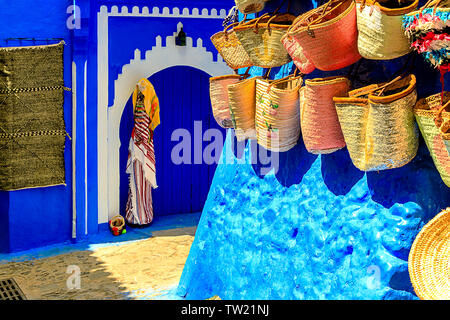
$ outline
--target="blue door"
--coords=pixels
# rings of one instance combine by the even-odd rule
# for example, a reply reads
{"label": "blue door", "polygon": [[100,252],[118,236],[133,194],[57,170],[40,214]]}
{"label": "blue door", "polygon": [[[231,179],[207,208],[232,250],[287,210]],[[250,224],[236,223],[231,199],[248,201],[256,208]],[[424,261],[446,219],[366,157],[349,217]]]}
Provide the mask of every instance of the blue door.
{"label": "blue door", "polygon": [[[194,164],[194,124],[197,120],[202,122],[203,135],[206,129],[215,128],[221,130],[225,138],[225,131],[219,127],[213,117],[209,95],[209,75],[202,71],[190,67],[179,66],[166,69],[152,76],[149,80],[154,86],[160,102],[161,110],[161,125],[156,129],[154,139],[158,188],[153,190],[153,203],[155,219],[163,215],[202,212],[217,165]],[[127,104],[122,118],[120,132],[121,143],[120,158],[121,182],[121,213],[124,215],[128,193],[128,176],[125,171],[128,153],[128,146],[133,126],[132,103],[131,97]],[[191,164],[184,164],[178,165],[174,164],[171,158],[172,150],[180,142],[171,140],[173,132],[178,129],[187,129],[191,134]],[[207,145],[211,142],[202,142],[202,151]]]}

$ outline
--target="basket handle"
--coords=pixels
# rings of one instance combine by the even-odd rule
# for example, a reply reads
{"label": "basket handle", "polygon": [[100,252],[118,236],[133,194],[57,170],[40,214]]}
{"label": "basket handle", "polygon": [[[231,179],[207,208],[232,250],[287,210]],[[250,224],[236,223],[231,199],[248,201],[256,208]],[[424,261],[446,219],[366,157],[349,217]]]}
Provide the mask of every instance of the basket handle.
{"label": "basket handle", "polygon": [[428,0],[426,4],[422,7],[419,9],[421,14],[422,14],[424,10],[433,6],[433,15],[435,15],[437,8],[442,1],[443,0]]}
{"label": "basket handle", "polygon": [[267,92],[269,92],[271,88],[275,85],[286,82],[292,79],[298,78],[302,78],[303,80],[304,74],[300,73],[301,74],[297,76],[297,75],[299,72],[298,68],[297,67],[293,74],[291,74],[283,78],[276,80],[269,84],[268,89],[267,87]]}
{"label": "basket handle", "polygon": [[[317,24],[323,20],[326,16],[330,14],[341,6],[346,0],[332,0],[327,3],[324,9],[318,18],[315,19],[308,23],[307,30],[308,35],[314,38],[315,38],[315,36],[314,31],[313,31],[310,29],[312,25]],[[328,9],[330,5],[331,4],[336,2],[338,2],[336,6],[333,8],[329,10]]]}
{"label": "basket handle", "polygon": [[228,30],[231,28],[241,24],[244,24],[247,18],[247,14],[245,14],[243,19],[242,21],[233,23],[227,26],[224,30],[225,39],[228,41]]}
{"label": "basket handle", "polygon": [[437,127],[439,127],[441,126],[443,122],[442,115],[443,111],[450,105],[450,100],[440,108],[436,114],[435,119],[435,123]]}
{"label": "basket handle", "polygon": [[379,96],[383,93],[386,88],[397,81],[401,79],[401,76],[399,76],[397,77],[391,81],[386,83],[383,85],[379,86],[376,88],[371,89],[363,91],[351,95],[349,96],[355,98],[368,94],[373,93],[379,90],[383,90],[377,95]]}

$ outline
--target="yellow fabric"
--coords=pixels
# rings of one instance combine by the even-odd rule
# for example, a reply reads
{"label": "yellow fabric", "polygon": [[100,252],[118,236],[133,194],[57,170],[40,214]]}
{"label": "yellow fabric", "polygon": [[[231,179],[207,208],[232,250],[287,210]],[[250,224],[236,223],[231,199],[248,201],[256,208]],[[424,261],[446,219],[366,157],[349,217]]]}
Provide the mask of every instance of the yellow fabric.
{"label": "yellow fabric", "polygon": [[141,91],[145,98],[144,100],[144,104],[146,112],[150,118],[150,122],[149,129],[153,132],[160,124],[160,109],[159,100],[157,96],[154,88],[152,84],[148,80],[144,78],[139,81],[137,86],[133,94],[133,105],[135,110],[137,100],[138,92]]}

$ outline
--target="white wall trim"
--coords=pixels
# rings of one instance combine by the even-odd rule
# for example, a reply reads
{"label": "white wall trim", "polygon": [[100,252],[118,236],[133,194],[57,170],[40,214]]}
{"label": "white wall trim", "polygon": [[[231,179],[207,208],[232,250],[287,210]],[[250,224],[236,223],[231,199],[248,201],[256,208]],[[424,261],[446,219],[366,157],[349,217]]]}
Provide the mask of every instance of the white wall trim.
{"label": "white wall trim", "polygon": [[166,37],[166,45],[162,47],[162,37],[156,37],[156,46],[145,53],[145,59],[141,59],[141,52],[137,49],[130,63],[124,66],[121,73],[115,83],[115,95],[113,107],[108,108],[109,97],[108,92],[109,83],[108,66],[108,23],[109,17],[121,16],[138,17],[148,16],[171,17],[222,19],[226,17],[226,10],[221,10],[219,14],[215,9],[192,10],[173,8],[171,12],[168,8],[159,9],[154,7],[151,14],[146,6],[140,9],[135,6],[129,13],[127,7],[122,7],[120,13],[117,6],[113,6],[109,12],[107,6],[102,6],[98,15],[98,211],[98,218],[99,224],[107,223],[111,217],[119,214],[120,202],[119,192],[120,188],[119,159],[120,140],[119,136],[120,120],[125,106],[131,94],[135,84],[142,78],[147,78],[157,72],[173,66],[190,66],[204,71],[212,76],[228,74],[232,71],[219,56],[215,62],[212,53],[207,51],[203,44],[203,40],[199,38],[194,42],[192,38],[187,38],[187,47],[175,47],[175,36]]}
{"label": "white wall trim", "polygon": [[105,14],[111,17],[156,17],[177,18],[181,17],[186,18],[193,18],[216,19],[223,19],[227,16],[227,12],[224,8],[219,11],[216,9],[207,9],[191,8],[193,9],[185,8],[181,9],[177,7],[170,8],[168,7],[158,8],[160,7],[154,7],[150,10],[147,6],[140,7],[136,6],[132,7],[131,12],[127,6],[122,6],[119,11],[119,7],[114,5],[109,8],[104,4],[100,9],[100,13]]}

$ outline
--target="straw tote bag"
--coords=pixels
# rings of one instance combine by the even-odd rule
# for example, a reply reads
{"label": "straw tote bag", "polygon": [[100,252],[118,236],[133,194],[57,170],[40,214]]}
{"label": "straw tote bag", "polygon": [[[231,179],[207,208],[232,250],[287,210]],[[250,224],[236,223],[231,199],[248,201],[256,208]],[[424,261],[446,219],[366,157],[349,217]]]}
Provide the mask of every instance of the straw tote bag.
{"label": "straw tote bag", "polygon": [[235,0],[236,5],[239,11],[245,14],[249,14],[259,12],[263,10],[265,6],[265,2],[270,1],[268,0]]}
{"label": "straw tote bag", "polygon": [[329,77],[329,78],[306,80],[305,85],[301,90],[300,96],[301,106],[301,127],[303,139],[307,150],[311,153],[316,154],[329,154],[345,147],[346,145],[334,103],[333,97],[347,95],[350,89],[350,82],[347,78],[341,77]]}
{"label": "straw tote bag", "polygon": [[449,157],[450,157],[450,114],[448,118],[448,119],[445,120],[442,125],[440,129],[440,132],[443,138]]}
{"label": "straw tote bag", "polygon": [[450,156],[445,144],[444,137],[440,134],[439,121],[435,121],[441,111],[443,117],[441,118],[450,119],[450,108],[447,104],[450,100],[450,92],[445,92],[443,100],[445,109],[441,107],[441,93],[435,94],[426,98],[419,100],[414,109],[414,113],[420,129],[435,165],[441,176],[445,184],[450,188]]}
{"label": "straw tote bag", "polygon": [[255,118],[256,98],[256,80],[261,77],[255,77],[239,81],[238,83],[229,85],[228,90],[229,104],[231,116],[236,137],[238,141],[243,141],[247,139],[251,139],[256,140]]}
{"label": "straw tote bag", "polygon": [[[340,69],[348,66],[358,61],[361,57],[358,51],[357,44],[357,40],[358,34],[356,20],[356,8],[353,0],[333,0],[298,17],[289,29],[286,36],[289,40],[294,39],[303,49],[303,55],[318,69],[324,71],[330,71]],[[301,73],[310,73],[312,68],[309,63],[303,62],[309,67],[304,69],[300,68]],[[293,60],[305,60],[300,55]]]}
{"label": "straw tote bag", "polygon": [[414,75],[410,75],[404,78],[399,77],[388,83],[380,85],[374,85],[351,91],[347,97],[337,97],[333,98],[336,105],[338,116],[351,159],[355,166],[362,171],[376,171],[396,168],[406,165],[416,156],[419,143],[419,135],[414,119],[413,108],[417,100],[416,85],[416,79]]}
{"label": "straw tote bag", "polygon": [[219,125],[224,128],[233,128],[233,124],[231,119],[231,115],[229,105],[228,90],[228,86],[240,82],[241,76],[239,75],[227,75],[223,76],[215,77],[210,78],[210,95],[213,114],[215,119]]}
{"label": "straw tote bag", "polygon": [[269,150],[277,152],[285,152],[296,146],[300,136],[299,91],[303,81],[301,77],[293,75],[279,80],[270,80],[258,79],[256,82],[256,127],[258,144]]}
{"label": "straw tote bag", "polygon": [[412,285],[418,297],[422,300],[450,300],[450,270],[449,266],[450,256],[450,206],[436,216],[424,226],[415,239],[410,251],[408,259],[408,269]]}
{"label": "straw tote bag", "polygon": [[211,37],[211,41],[218,51],[228,66],[234,69],[244,68],[252,66],[250,58],[240,42],[232,28],[240,24],[241,23],[233,23],[228,26],[222,31],[215,34]]}
{"label": "straw tote bag", "polygon": [[403,21],[403,15],[411,12],[417,9],[419,0],[403,0],[404,5],[399,8],[390,8],[386,5],[375,0],[358,0],[356,6],[358,30],[358,50],[362,57],[375,60],[387,60],[397,58],[407,54],[411,51],[410,43],[408,38],[404,32],[402,25]]}
{"label": "straw tote bag", "polygon": [[287,13],[285,14],[276,14],[272,16],[265,14],[260,17],[239,25],[234,28],[237,37],[248,54],[253,65],[264,68],[278,67],[290,62],[291,58],[281,42],[281,38],[285,35],[289,27],[296,18],[292,15]]}

